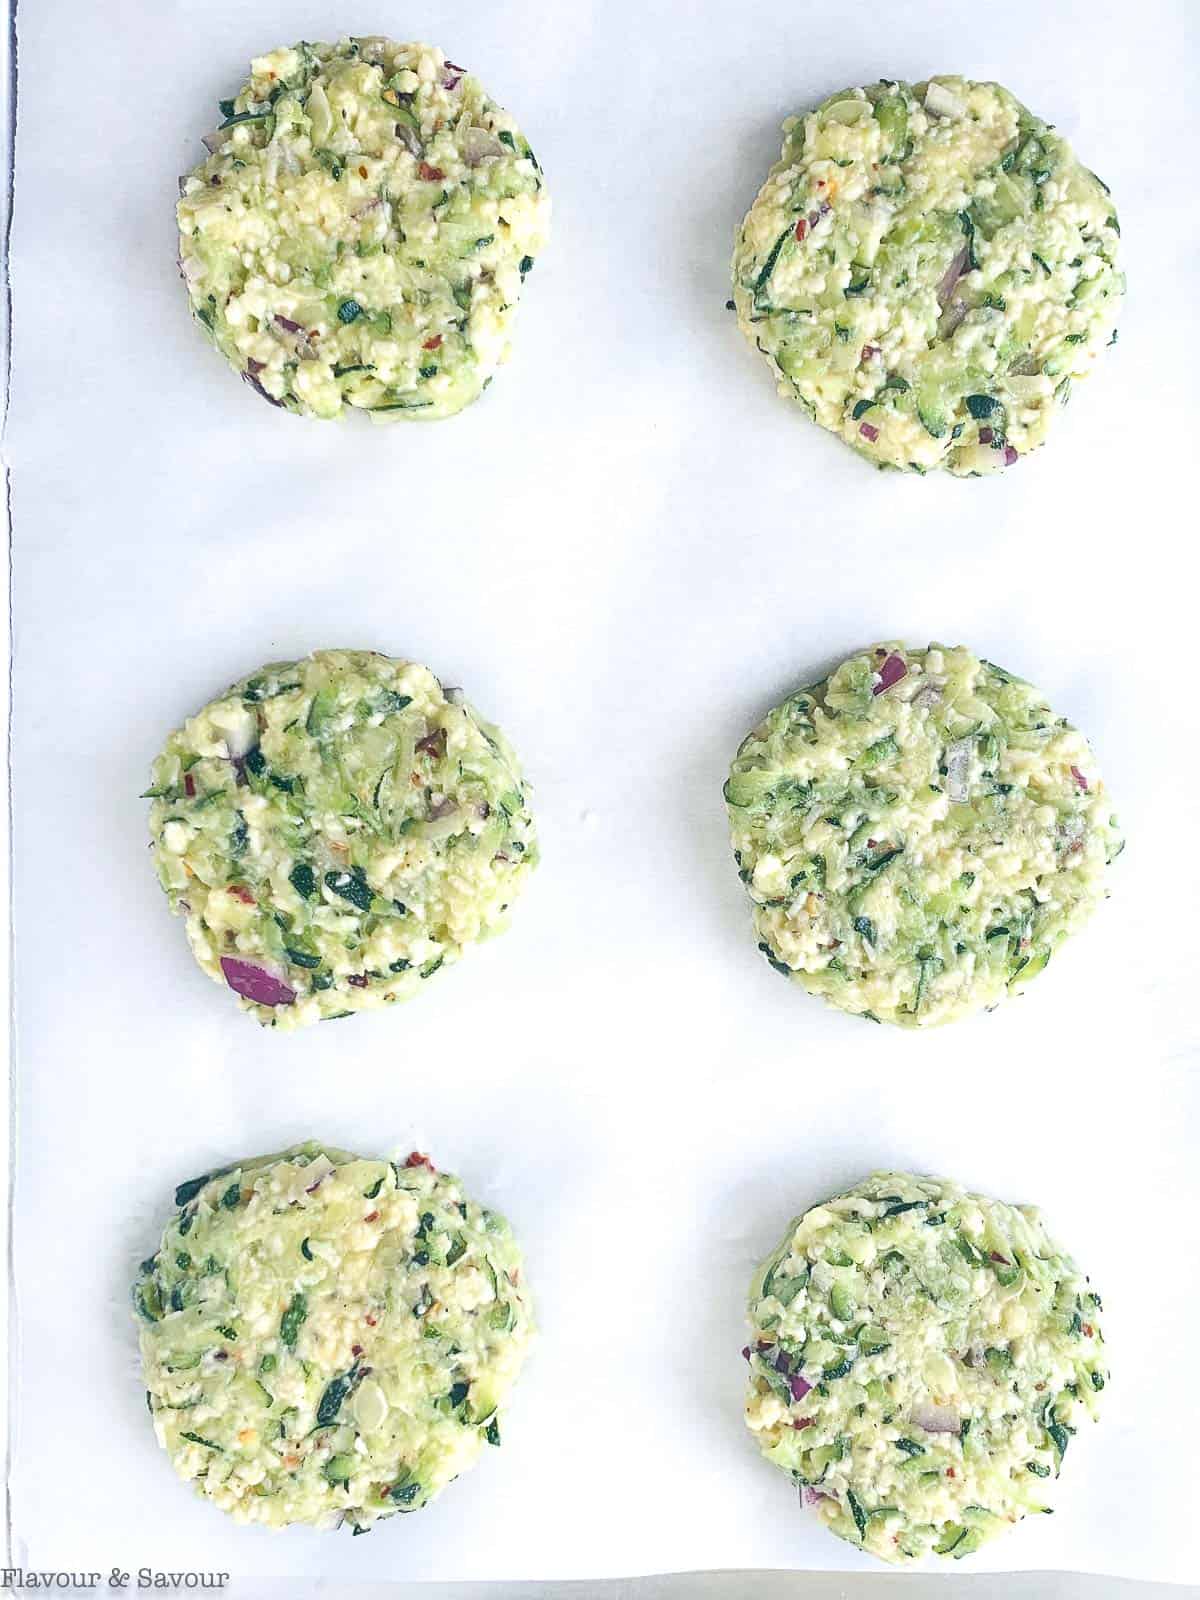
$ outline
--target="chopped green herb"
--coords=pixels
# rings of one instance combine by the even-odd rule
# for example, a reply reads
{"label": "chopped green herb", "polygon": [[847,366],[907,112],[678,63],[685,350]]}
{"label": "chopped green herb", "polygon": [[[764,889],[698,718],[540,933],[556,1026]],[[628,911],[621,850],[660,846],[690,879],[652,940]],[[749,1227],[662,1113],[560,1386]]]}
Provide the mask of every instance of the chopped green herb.
{"label": "chopped green herb", "polygon": [[281,1319],[280,1332],[280,1340],[289,1349],[294,1350],[300,1330],[307,1316],[307,1298],[303,1292],[297,1292],[293,1296]]}

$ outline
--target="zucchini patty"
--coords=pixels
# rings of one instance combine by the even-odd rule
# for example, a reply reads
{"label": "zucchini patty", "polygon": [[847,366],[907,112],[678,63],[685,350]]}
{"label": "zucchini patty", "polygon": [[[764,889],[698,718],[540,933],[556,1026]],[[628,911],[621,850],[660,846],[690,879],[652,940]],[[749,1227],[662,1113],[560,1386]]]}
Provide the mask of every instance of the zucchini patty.
{"label": "zucchini patty", "polygon": [[1029,685],[962,648],[881,645],[852,657],[822,682],[796,693],[766,716],[740,747],[725,788],[735,859],[752,902],[760,946],[772,966],[841,1009],[877,1020],[923,1027],[955,1019],[1020,991],[1045,967],[1057,945],[1084,923],[1105,895],[1106,868],[1123,845],[1089,744]]}
{"label": "zucchini patty", "polygon": [[545,244],[550,209],[538,163],[511,116],[489,99],[478,80],[429,45],[350,37],[334,45],[303,43],[259,57],[238,96],[221,104],[222,124],[206,142],[212,154],[180,184],[180,264],[195,316],[236,371],[266,400],[300,414],[334,418],[346,404],[368,411],[375,420],[442,418],[476,399],[508,354],[510,330],[525,277]]}
{"label": "zucchini patty", "polygon": [[153,768],[150,823],[156,869],[173,911],[186,917],[187,938],[200,965],[266,1025],[291,1028],[405,999],[468,946],[501,926],[537,859],[536,837],[518,764],[503,735],[422,666],[364,651],[323,651],[298,662],[272,664],[239,682],[172,734]]}
{"label": "zucchini patty", "polygon": [[1094,1417],[1107,1374],[1098,1320],[1100,1301],[1071,1261],[1048,1237],[1037,1209],[990,1200],[941,1179],[882,1172],[800,1216],[754,1278],[750,1297],[750,1384],[745,1418],[764,1455],[790,1474],[831,1531],[884,1560],[900,1562],[935,1552],[961,1558],[1032,1512],[1043,1512],[1080,1418]]}
{"label": "zucchini patty", "polygon": [[393,1513],[418,1510],[500,1438],[499,1421],[533,1336],[518,1247],[504,1218],[467,1199],[459,1182],[414,1153],[405,1165],[357,1157],[314,1142],[187,1181],[176,1190],[177,1211],[156,1254],[142,1264],[134,1293],[148,1403],[157,1436],[179,1475],[239,1522],[330,1527],[346,1522],[358,1533]]}
{"label": "zucchini patty", "polygon": [[970,475],[999,471],[1043,442],[1055,411],[1114,335],[1124,281],[1116,266],[1119,226],[1107,186],[1077,161],[1065,140],[999,85],[942,76],[915,85],[886,81],[833,95],[812,113],[785,122],[783,150],[738,233],[733,262],[734,303],[742,331],[770,361],[783,394],[878,465]]}

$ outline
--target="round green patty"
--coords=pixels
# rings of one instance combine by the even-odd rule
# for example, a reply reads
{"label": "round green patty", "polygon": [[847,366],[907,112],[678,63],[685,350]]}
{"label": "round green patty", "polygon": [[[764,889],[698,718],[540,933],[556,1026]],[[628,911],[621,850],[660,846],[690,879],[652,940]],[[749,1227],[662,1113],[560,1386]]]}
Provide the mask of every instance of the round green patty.
{"label": "round green patty", "polygon": [[369,1528],[382,1517],[420,1509],[500,1438],[500,1419],[533,1335],[519,1252],[505,1219],[467,1199],[459,1182],[414,1153],[405,1165],[359,1158],[314,1142],[188,1181],[176,1191],[177,1212],[156,1254],[143,1263],[134,1290],[147,1397],[157,1436],[180,1476],[240,1522]]}
{"label": "round green patty", "polygon": [[1124,280],[1116,265],[1119,225],[1107,187],[1077,161],[1065,140],[999,85],[943,76],[914,85],[887,81],[833,95],[808,115],[787,120],[783,150],[739,231],[733,262],[734,301],[740,326],[773,367],[782,393],[877,464],[924,472],[941,466],[960,476],[998,471],[1043,442],[1054,414],[1114,334]]}
{"label": "round green patty", "polygon": [[1100,1301],[1072,1262],[1047,1235],[1037,1211],[973,1195],[950,1181],[882,1171],[799,1217],[755,1276],[750,1295],[750,1381],[745,1418],[764,1456],[789,1473],[830,1530],[878,1557],[898,1563],[934,1552],[962,1558],[1030,1512],[1043,1512],[1080,1419],[1094,1416],[1107,1375],[1098,1320]]}
{"label": "round green patty", "polygon": [[322,651],[296,663],[275,663],[242,680],[173,733],[154,765],[150,822],[156,868],[173,910],[185,917],[189,942],[200,965],[267,1025],[291,1028],[405,999],[472,943],[502,927],[537,858],[536,838],[519,767],[504,737],[422,666],[364,651]]}
{"label": "round green patty", "polygon": [[250,79],[233,100],[221,103],[222,125],[207,141],[212,154],[183,181],[178,208],[180,263],[194,313],[230,364],[269,402],[302,414],[333,418],[346,404],[368,411],[375,420],[439,418],[452,414],[478,397],[508,353],[510,332],[523,282],[545,244],[550,209],[538,163],[512,118],[489,98],[476,78],[431,46],[370,37],[278,49],[253,61]]}
{"label": "round green patty", "polygon": [[765,717],[740,746],[725,788],[735,859],[753,905],[760,948],[775,968],[841,1009],[876,1020],[922,1027],[952,1020],[1021,991],[1105,896],[1106,867],[1123,846],[1094,757],[1082,734],[1053,713],[1038,690],[964,649],[883,644],[852,657],[825,680],[795,694]]}

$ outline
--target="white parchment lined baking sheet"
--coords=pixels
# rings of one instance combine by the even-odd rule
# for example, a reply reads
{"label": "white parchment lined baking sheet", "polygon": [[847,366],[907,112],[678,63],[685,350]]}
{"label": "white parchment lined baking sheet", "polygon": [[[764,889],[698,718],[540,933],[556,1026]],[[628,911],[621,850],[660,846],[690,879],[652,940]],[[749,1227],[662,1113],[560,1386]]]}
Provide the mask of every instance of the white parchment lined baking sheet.
{"label": "white parchment lined baking sheet", "polygon": [[[795,1210],[879,1164],[947,1172],[1005,1198],[1037,1200],[1104,1294],[1113,1373],[1104,1423],[1073,1443],[1057,1514],[1028,1524],[968,1564],[1193,1579],[1197,1207],[1194,961],[1187,922],[1198,889],[1190,442],[1198,222],[1186,194],[1197,49],[1185,4],[843,8],[778,4],[429,5],[367,16],[308,4],[43,4],[21,7],[13,410],[18,1109],[16,1426],[11,1485],[15,1556],[25,1567],[192,1566],[254,1576],[365,1579],[565,1578],[721,1567],[861,1569],[864,1559],[802,1516],[784,1477],[760,1462],[740,1423],[742,1302],[750,1270]],[[237,1529],[176,1484],[145,1417],[126,1290],[181,1177],[312,1133],[367,1153],[423,1147],[511,1217],[525,1245],[543,1333],[497,1452],[427,1511],[361,1539]],[[1001,80],[1064,129],[1115,191],[1132,289],[1118,347],[1076,396],[1052,446],[995,483],[878,475],[781,404],[723,308],[731,232],[776,151],[781,117],[848,83],[953,69]],[[917,1038],[840,1018],[781,982],[757,956],[728,848],[719,786],[736,741],[769,703],[877,636],[962,641],[1038,683],[1094,740],[1130,840],[1108,907],[1026,998],[993,1016]],[[434,427],[306,424],[258,405],[190,326],[174,266],[174,185],[253,52],[341,29],[435,38],[515,112],[539,153],[556,203],[553,243],[529,282],[513,363],[469,414]],[[258,1032],[194,967],[146,859],[141,788],[163,733],[259,662],[334,643],[412,654],[457,683],[510,733],[535,783],[545,861],[509,932],[400,1012],[279,1038]]]}

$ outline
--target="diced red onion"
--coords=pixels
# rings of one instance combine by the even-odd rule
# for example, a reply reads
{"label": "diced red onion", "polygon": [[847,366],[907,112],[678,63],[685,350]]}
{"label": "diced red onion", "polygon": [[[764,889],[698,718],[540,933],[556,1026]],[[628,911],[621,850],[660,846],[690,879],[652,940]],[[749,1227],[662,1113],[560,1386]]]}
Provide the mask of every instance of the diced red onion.
{"label": "diced red onion", "polygon": [[995,1251],[991,1251],[988,1258],[992,1261],[1007,1265],[1010,1264],[1009,1260],[1001,1254]]}
{"label": "diced red onion", "polygon": [[1077,766],[1072,765],[1070,769],[1072,775],[1076,783],[1084,792],[1089,792],[1089,784],[1087,779]]}
{"label": "diced red onion", "polygon": [[247,371],[252,375],[256,375],[265,369],[265,363],[259,361],[252,357],[247,357]]}
{"label": "diced red onion", "polygon": [[744,1346],[741,1353],[744,1360],[749,1361],[751,1355],[750,1346]]}
{"label": "diced red onion", "polygon": [[865,437],[872,443],[876,442],[879,436],[879,429],[870,423],[864,421],[860,423],[859,430],[860,434]]}
{"label": "diced red onion", "polygon": [[436,1170],[428,1155],[420,1152],[415,1151],[410,1153],[405,1162],[405,1168],[427,1167],[432,1173]]}
{"label": "diced red onion", "polygon": [[431,805],[429,811],[429,820],[440,820],[456,813],[459,809],[457,801],[450,797],[444,795],[441,799]]}
{"label": "diced red onion", "polygon": [[808,1485],[803,1485],[802,1490],[802,1501],[805,1506],[812,1507],[823,1501],[830,1500],[834,1498],[819,1491]]}
{"label": "diced red onion", "polygon": [[928,1433],[958,1433],[960,1426],[960,1419],[956,1411],[950,1406],[935,1404],[931,1402],[920,1402],[912,1407],[909,1418],[915,1426]]}
{"label": "diced red onion", "polygon": [[222,956],[219,962],[228,986],[240,995],[258,1004],[269,1006],[289,1005],[295,1001],[297,993],[264,965],[241,958]]}
{"label": "diced red onion", "polygon": [[224,740],[227,756],[236,762],[241,761],[258,742],[257,726],[253,719],[248,716],[238,725],[224,730]]}
{"label": "diced red onion", "polygon": [[196,792],[194,776],[189,772],[184,775],[184,787],[185,795],[189,798],[193,798]]}
{"label": "diced red onion", "polygon": [[869,344],[862,347],[861,360],[865,361],[881,355],[881,351],[880,347]]}
{"label": "diced red onion", "polygon": [[978,437],[981,444],[989,445],[993,442],[994,436],[994,431],[990,426],[986,426],[979,429]]}
{"label": "diced red onion", "polygon": [[879,680],[872,690],[872,695],[879,695],[903,679],[907,674],[908,670],[904,659],[893,653],[886,658],[879,671]]}
{"label": "diced red onion", "polygon": [[470,127],[463,133],[462,146],[464,158],[469,166],[476,167],[485,159],[504,155],[505,146],[494,134],[484,128]]}
{"label": "diced red onion", "polygon": [[792,1421],[791,1426],[794,1430],[803,1430],[813,1425],[814,1418],[801,1418]]}
{"label": "diced red onion", "polygon": [[944,309],[948,303],[955,287],[966,269],[970,258],[969,248],[965,243],[953,257],[937,287],[936,294],[939,305]]}
{"label": "diced red onion", "polygon": [[1005,447],[1004,456],[1005,465],[1010,466],[1016,463],[1018,459],[1018,451],[1010,445]]}
{"label": "diced red onion", "polygon": [[955,332],[967,315],[968,308],[963,300],[956,298],[946,308],[939,322],[937,331],[940,338],[948,338]]}
{"label": "diced red onion", "polygon": [[368,987],[368,979],[365,974],[350,974],[347,981],[353,986],[360,988],[364,988]]}
{"label": "diced red onion", "polygon": [[267,391],[254,373],[245,370],[242,374],[243,381],[247,382],[260,396],[273,406],[282,408],[282,402]]}
{"label": "diced red onion", "polygon": [[792,1375],[789,1380],[790,1389],[793,1400],[799,1401],[814,1387],[800,1375]]}
{"label": "diced red onion", "polygon": [[313,359],[317,353],[314,332],[306,330],[301,324],[280,314],[275,314],[272,320],[278,329],[294,340],[294,353],[302,360]]}

